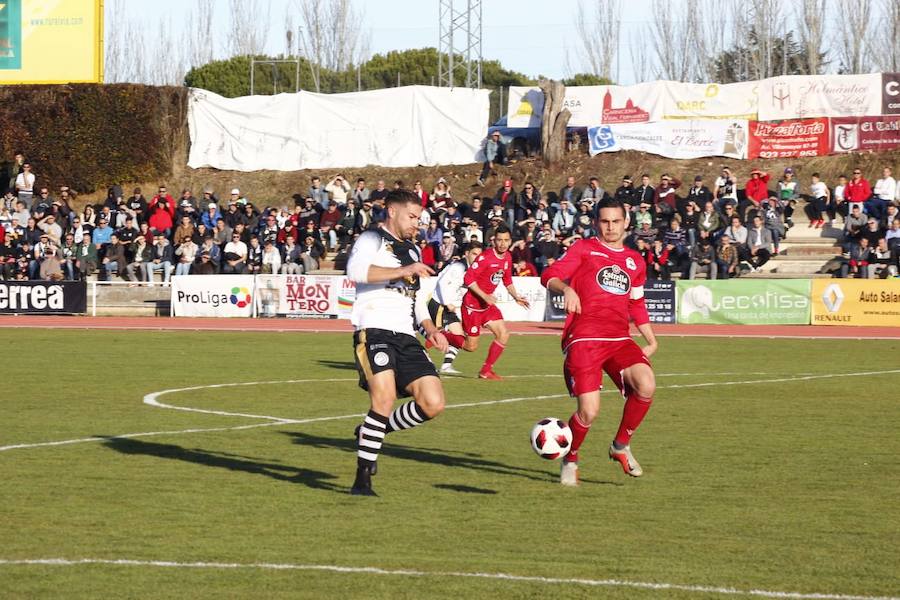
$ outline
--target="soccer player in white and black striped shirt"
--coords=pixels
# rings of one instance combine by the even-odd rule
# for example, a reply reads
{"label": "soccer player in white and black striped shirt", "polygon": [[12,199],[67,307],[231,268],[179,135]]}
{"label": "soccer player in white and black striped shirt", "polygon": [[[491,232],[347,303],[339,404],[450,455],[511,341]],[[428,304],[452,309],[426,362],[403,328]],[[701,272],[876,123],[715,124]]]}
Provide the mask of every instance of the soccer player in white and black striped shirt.
{"label": "soccer player in white and black striped shirt", "polygon": [[[347,275],[356,285],[356,297],[351,318],[355,329],[354,338],[355,358],[362,388],[369,392],[370,409],[358,431],[357,474],[350,493],[356,495],[375,495],[371,485],[371,477],[376,471],[377,460],[386,433],[414,427],[438,415],[444,408],[443,388],[433,364],[416,337],[417,325],[423,329],[429,342],[443,352],[448,350],[447,338],[435,326],[428,314],[426,302],[417,300],[419,277],[433,275],[433,270],[422,262],[415,240],[419,227],[422,207],[417,195],[399,188],[390,192],[385,199],[387,218],[379,229],[365,231],[354,244],[348,261]],[[394,409],[395,399],[411,395],[414,399]]]}

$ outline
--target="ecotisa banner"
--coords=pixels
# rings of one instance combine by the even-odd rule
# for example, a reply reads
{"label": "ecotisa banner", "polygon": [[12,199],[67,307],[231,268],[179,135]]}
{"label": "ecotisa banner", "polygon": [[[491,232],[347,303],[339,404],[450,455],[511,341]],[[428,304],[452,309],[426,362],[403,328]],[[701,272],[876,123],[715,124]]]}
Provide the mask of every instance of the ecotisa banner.
{"label": "ecotisa banner", "polygon": [[622,150],[637,150],[671,158],[684,159],[718,156],[722,156],[739,159],[746,158],[747,148],[747,132],[748,122],[743,120],[713,120],[679,121],[672,120],[653,123],[641,123],[602,125],[596,125],[588,128],[591,156],[603,152],[614,152]]}
{"label": "ecotisa banner", "polygon": [[872,151],[877,152],[900,147],[900,115],[894,116],[863,117],[855,118],[831,118],[831,152],[836,153],[842,153],[860,151]]}
{"label": "ecotisa banner", "polygon": [[810,280],[773,280],[733,279],[706,281],[678,281],[676,285],[678,324],[810,324]]}
{"label": "ecotisa banner", "polygon": [[825,155],[829,153],[829,130],[827,117],[803,120],[788,120],[777,122],[749,121],[749,146],[748,159],[765,158],[780,158],[814,156]]}
{"label": "ecotisa banner", "polygon": [[254,275],[182,275],[171,277],[171,308],[174,316],[201,317],[253,317]]}
{"label": "ecotisa banner", "polygon": [[823,280],[817,279],[812,282],[812,325],[874,326],[889,327],[900,327],[900,279],[882,279],[855,280],[851,279]]}

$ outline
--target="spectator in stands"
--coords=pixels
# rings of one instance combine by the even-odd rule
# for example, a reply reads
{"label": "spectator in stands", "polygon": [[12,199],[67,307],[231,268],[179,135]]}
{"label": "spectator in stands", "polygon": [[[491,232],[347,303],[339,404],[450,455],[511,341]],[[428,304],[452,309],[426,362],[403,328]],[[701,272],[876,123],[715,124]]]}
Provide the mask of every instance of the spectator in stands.
{"label": "spectator in stands", "polygon": [[492,173],[497,166],[505,164],[507,160],[507,150],[506,146],[501,140],[501,136],[499,132],[495,131],[484,140],[483,147],[484,160],[482,170],[477,182],[478,185],[483,187],[488,176]]}
{"label": "spectator in stands", "polygon": [[246,202],[243,206],[243,211],[245,216],[244,223],[244,230],[248,232],[248,235],[255,235],[258,231],[260,227],[260,213],[251,202]]}
{"label": "spectator in stands", "polygon": [[260,238],[256,236],[251,236],[247,252],[247,257],[245,262],[246,266],[246,272],[249,274],[260,274],[262,271],[263,248],[260,242]]}
{"label": "spectator in stands", "polygon": [[[175,231],[173,236],[175,240],[182,240],[186,237],[190,237],[193,238],[195,233],[195,227],[189,215],[183,215]],[[206,215],[204,215],[204,221],[202,224],[207,226],[209,228],[215,228],[215,221],[212,221],[212,226],[206,225]]]}
{"label": "spectator in stands", "polygon": [[578,207],[574,218],[576,230],[581,229],[583,237],[589,237],[595,233],[593,227],[595,217],[595,213],[593,209],[594,205],[593,201],[589,199],[584,199]]}
{"label": "spectator in stands", "polygon": [[[244,206],[250,202],[246,197],[242,195],[239,188],[233,188],[230,192],[230,202],[234,202],[240,207]],[[214,200],[213,201],[218,205],[218,201]]]}
{"label": "spectator in stands", "polygon": [[281,257],[280,253],[272,240],[267,239],[264,244],[261,259],[261,268],[260,272],[264,274],[278,274],[281,269]]}
{"label": "spectator in stands", "polygon": [[738,249],[732,243],[731,237],[723,234],[719,241],[719,246],[716,255],[717,271],[719,279],[727,279],[733,277],[737,277],[740,275],[739,264],[739,256]]}
{"label": "spectator in stands", "polygon": [[92,235],[86,231],[83,235],[82,242],[76,246],[76,265],[79,271],[81,278],[84,279],[98,269],[99,262],[97,245],[92,242]]}
{"label": "spectator in stands", "polygon": [[76,280],[77,273],[76,262],[76,253],[77,247],[73,233],[67,233],[64,238],[62,245],[59,250],[60,256],[62,260],[62,266],[66,280]]}
{"label": "spectator in stands", "polygon": [[161,233],[165,236],[170,235],[174,224],[175,205],[174,200],[167,192],[165,186],[161,186],[157,195],[153,198],[148,206],[148,223],[151,229],[156,233]]}
{"label": "spectator in stands", "polygon": [[866,278],[886,278],[891,275],[896,275],[896,270],[891,269],[892,252],[887,243],[886,238],[880,238],[877,242],[876,246],[872,251],[870,257],[870,263],[867,268]]}
{"label": "spectator in stands", "polygon": [[811,201],[808,207],[808,211],[810,220],[809,227],[814,228],[822,228],[825,223],[825,217],[827,211],[829,214],[829,226],[831,225],[833,217],[833,209],[831,209],[830,193],[826,185],[820,179],[819,173],[813,173],[811,177],[810,191]]}
{"label": "spectator in stands", "polygon": [[369,197],[374,203],[377,199],[382,201],[387,197],[388,191],[386,188],[384,180],[380,180],[377,181],[375,190],[373,190]]}
{"label": "spectator in stands", "polygon": [[572,207],[581,197],[581,190],[576,187],[576,181],[574,176],[567,176],[566,185],[559,191],[559,201],[566,200]]}
{"label": "spectator in stands", "polygon": [[32,166],[30,162],[26,161],[22,164],[22,169],[15,178],[14,186],[19,200],[23,202],[26,208],[30,210],[33,202],[34,188],[36,177],[32,171]]}
{"label": "spectator in stands", "polygon": [[[186,188],[182,190],[182,195],[177,204],[176,211],[177,222],[181,222],[181,217],[186,215],[191,218],[192,221],[197,218],[199,211],[199,204],[197,198],[194,197],[190,189]],[[213,202],[207,201],[206,205]]]}
{"label": "spectator in stands", "polygon": [[211,260],[211,253],[208,251],[200,251],[200,262],[194,266],[194,274],[199,275],[212,275],[217,273],[217,269]]}
{"label": "spectator in stands", "polygon": [[659,186],[656,189],[656,203],[655,208],[656,212],[656,216],[664,220],[666,225],[676,211],[677,205],[677,200],[676,189],[682,185],[681,181],[664,173],[661,177]]}
{"label": "spectator in stands", "polygon": [[641,202],[636,213],[634,214],[633,219],[635,228],[639,230],[643,228],[644,223],[647,223],[651,228],[654,223],[653,213],[651,211],[651,206],[645,202]]}
{"label": "spectator in stands", "polygon": [[280,274],[297,275],[302,274],[304,270],[300,256],[302,250],[300,246],[296,244],[293,237],[287,237],[284,242],[281,252],[281,265]]}
{"label": "spectator in stands", "polygon": [[686,236],[684,231],[681,227],[681,221],[679,216],[675,215],[672,219],[669,228],[665,233],[663,237],[663,241],[669,257],[669,264],[672,269],[679,272],[685,272],[689,266],[690,256],[690,246],[688,246]]}
{"label": "spectator in stands", "polygon": [[859,238],[859,242],[851,246],[848,260],[841,265],[840,273],[840,277],[845,278],[851,277],[862,278],[866,278],[870,261],[871,263],[872,253],[868,238]]}
{"label": "spectator in stands", "polygon": [[[217,204],[211,202],[206,205],[206,210],[202,215],[200,221],[201,223],[211,230],[215,227],[218,220],[224,218],[221,212],[220,212]],[[238,205],[234,204],[229,206],[235,206],[235,212]],[[242,219],[246,224],[246,218]],[[182,220],[182,224],[184,224],[184,220]],[[226,224],[228,221],[226,218]]]}
{"label": "spectator in stands", "polygon": [[616,190],[614,195],[615,199],[626,205],[626,211],[630,211],[636,200],[636,191],[634,187],[632,178],[628,175],[627,175],[622,178],[622,183]]}
{"label": "spectator in stands", "polygon": [[307,191],[307,197],[311,197],[323,212],[326,208],[327,209],[330,198],[328,193],[322,185],[321,180],[319,176],[315,176],[311,178],[311,184]]}
{"label": "spectator in stands", "polygon": [[716,206],[719,211],[724,211],[724,207],[728,205],[732,205],[736,207],[738,203],[737,188],[737,182],[735,177],[729,168],[723,166],[720,175],[716,180],[714,186],[713,194]]}
{"label": "spectator in stands", "polygon": [[522,258],[521,258],[513,263],[513,275],[519,277],[534,277],[538,276],[538,272],[536,266]]}
{"label": "spectator in stands", "polygon": [[58,248],[52,241],[45,253],[40,265],[39,276],[42,281],[61,281],[64,277],[62,268],[63,264]]}
{"label": "spectator in stands", "polygon": [[[25,203],[20,200],[15,200],[15,211],[11,213],[11,218],[17,219],[19,224],[26,224],[31,217],[31,213],[25,205]],[[93,209],[91,206],[91,212]]]}
{"label": "spectator in stands", "polygon": [[773,195],[770,198],[762,203],[759,214],[762,217],[764,226],[768,229],[771,235],[773,244],[773,252],[777,255],[779,252],[781,240],[785,237],[786,233],[785,225],[782,222],[777,211],[778,201],[777,197]]}
{"label": "spectator in stands", "polygon": [[757,169],[753,169],[745,186],[745,192],[746,200],[739,204],[739,210],[745,221],[749,221],[758,211],[763,200],[766,200],[769,196],[767,185],[770,177],[768,173]]}
{"label": "spectator in stands", "polygon": [[278,219],[274,209],[269,209],[263,220],[261,221],[258,236],[260,239],[260,246],[262,247],[266,240],[277,241],[280,230]]}
{"label": "spectator in stands", "polygon": [[345,246],[349,245],[354,236],[362,231],[361,224],[361,215],[358,207],[361,206],[351,199],[347,203],[345,211],[340,219],[334,227],[337,238],[338,244]]}
{"label": "spectator in stands", "polygon": [[338,243],[337,231],[335,229],[343,215],[338,209],[337,201],[330,201],[327,210],[320,215],[319,227],[323,240],[328,241],[328,250],[336,250]]}
{"label": "spectator in stands", "polygon": [[861,203],[857,202],[851,203],[850,213],[845,219],[844,237],[842,243],[843,248],[845,253],[849,252],[851,245],[859,240],[863,230],[867,226],[868,220],[862,213]]}
{"label": "spectator in stands", "polygon": [[688,191],[684,203],[678,207],[678,212],[684,217],[687,212],[687,207],[693,205],[695,213],[702,211],[707,202],[712,202],[713,195],[709,188],[703,184],[703,177],[700,175],[696,175],[692,186]]}
{"label": "spectator in stands", "polygon": [[[850,211],[849,204],[847,203],[845,193],[848,180],[845,175],[839,175],[837,184],[832,191],[832,205],[833,203],[835,213],[840,215],[844,220],[848,216]],[[834,219],[836,215],[832,214],[830,218]]]}
{"label": "spectator in stands", "polygon": [[589,180],[589,184],[583,191],[581,195],[581,200],[583,201],[587,199],[591,200],[593,205],[595,204],[604,198],[606,194],[605,190],[601,187],[599,178],[593,175]]}
{"label": "spectator in stands", "polygon": [[861,210],[866,202],[872,195],[872,190],[870,184],[866,179],[862,177],[862,173],[860,168],[855,168],[852,174],[852,179],[846,185],[844,189],[844,197],[850,208],[851,213],[854,205],[858,204]]}
{"label": "spectator in stands", "polygon": [[892,171],[890,167],[884,167],[882,178],[878,179],[875,186],[871,197],[865,201],[865,210],[867,214],[874,217],[878,220],[882,219],[887,206],[893,204],[897,196],[897,184],[895,180],[892,176]]}
{"label": "spectator in stands", "polygon": [[887,206],[886,210],[885,215],[881,221],[880,225],[883,229],[887,230],[891,225],[894,219],[900,216],[900,206],[892,204]]}
{"label": "spectator in stands", "polygon": [[186,235],[180,238],[176,237],[182,241],[174,251],[174,255],[177,257],[176,262],[175,275],[188,275],[191,271],[191,267],[195,261],[199,251],[199,247],[194,243],[192,235]]}
{"label": "spectator in stands", "polygon": [[19,150],[15,151],[13,160],[7,164],[6,174],[8,178],[8,181],[0,182],[0,186],[4,185],[4,184],[8,186],[8,191],[12,192],[15,196],[16,190],[16,181],[18,176],[23,170],[23,166],[26,161],[25,157],[22,151]]}
{"label": "spectator in stands", "polygon": [[434,269],[437,262],[437,255],[434,246],[427,242],[426,238],[419,238],[418,243],[421,256],[421,262]]}
{"label": "spectator in stands", "polygon": [[748,229],[742,225],[741,218],[735,215],[731,219],[731,225],[725,229],[724,234],[728,236],[733,244],[737,246],[740,255],[741,248],[746,245],[748,237]]}
{"label": "spectator in stands", "polygon": [[361,177],[357,179],[356,185],[350,197],[356,202],[356,206],[360,207],[369,199],[371,194],[366,185],[366,180]]}
{"label": "spectator in stands", "polygon": [[890,229],[886,231],[885,237],[889,247],[892,249],[897,249],[900,245],[900,215],[892,220]]}
{"label": "spectator in stands", "polygon": [[641,184],[635,191],[633,205],[647,204],[650,208],[652,216],[652,210],[656,203],[657,198],[656,189],[651,183],[649,174],[644,173],[641,178]]}
{"label": "spectator in stands", "polygon": [[139,236],[131,243],[131,252],[132,258],[125,268],[127,276],[126,278],[132,281],[140,281],[146,278],[146,273],[145,265],[152,260],[152,247],[144,236]]}
{"label": "spectator in stands", "polygon": [[62,227],[57,223],[55,215],[51,213],[44,216],[41,220],[36,223],[37,228],[48,235],[50,239],[54,244],[58,245],[62,239],[63,233]]}
{"label": "spectator in stands", "polygon": [[526,181],[523,186],[523,190],[519,193],[515,207],[515,220],[518,222],[530,217],[533,217],[538,208],[538,204],[541,199],[540,191],[535,188],[534,184],[530,181]]}
{"label": "spectator in stands", "polygon": [[778,182],[778,196],[777,194],[778,207],[784,215],[787,228],[793,227],[793,222],[792,217],[796,204],[800,197],[798,183],[794,177],[794,169],[788,166],[784,171],[783,176]]}
{"label": "spectator in stands", "polygon": [[0,275],[5,280],[15,279],[16,264],[22,250],[18,246],[14,245],[14,241],[12,237],[6,237],[2,245],[0,245]]}
{"label": "spectator in stands", "polygon": [[662,240],[656,238],[653,242],[646,256],[647,264],[647,279],[657,279],[670,280],[669,261],[668,252],[664,246]]}
{"label": "spectator in stands", "polygon": [[97,226],[92,233],[92,237],[99,256],[103,257],[106,248],[110,242],[113,231],[111,227],[109,227],[106,219],[100,218]]}
{"label": "spectator in stands", "polygon": [[222,274],[243,274],[246,270],[246,262],[248,251],[247,244],[241,240],[241,234],[236,231],[232,234],[232,240],[226,244],[224,248],[223,255],[224,264],[222,266]]}
{"label": "spectator in stands", "polygon": [[303,267],[303,273],[309,273],[319,269],[319,261],[325,253],[322,245],[317,236],[311,235],[306,235],[301,250],[300,257]]}
{"label": "spectator in stands", "polygon": [[869,247],[874,249],[877,245],[879,239],[885,237],[885,230],[881,228],[880,223],[873,216],[869,216],[867,220],[867,226],[860,231],[860,238],[867,238],[869,242]]}
{"label": "spectator in stands", "polygon": [[[235,225],[239,222],[246,225],[248,220],[246,215],[238,206],[235,202],[229,202],[225,213],[220,216],[228,227],[233,229]],[[214,203],[209,203],[206,209],[210,212],[205,212],[202,216],[201,223],[206,224],[207,221],[211,221],[215,225],[219,218],[212,219],[216,216],[208,207]]]}
{"label": "spectator in stands", "polygon": [[576,211],[567,199],[560,199],[560,206],[553,219],[552,224],[552,228],[556,234],[560,234],[566,237],[571,235],[575,225],[575,217]]}
{"label": "spectator in stands", "polygon": [[206,254],[209,258],[209,262],[212,266],[215,272],[219,271],[221,263],[222,253],[221,246],[217,245],[214,239],[211,235],[207,235],[203,239],[199,249],[201,255]]}
{"label": "spectator in stands", "polygon": [[325,191],[329,193],[332,200],[342,207],[345,205],[351,190],[350,186],[342,174],[337,174],[325,185]]}
{"label": "spectator in stands", "polygon": [[647,249],[651,249],[658,236],[658,230],[652,227],[650,221],[643,221],[640,228],[635,230],[633,234],[636,247],[638,241],[643,241]]}
{"label": "spectator in stands", "polygon": [[156,271],[163,271],[163,284],[168,286],[173,268],[174,254],[173,248],[164,234],[157,232],[151,250],[151,260],[144,265],[146,281],[152,286],[154,281],[153,276]]}
{"label": "spectator in stands", "polygon": [[692,247],[690,258],[691,262],[687,279],[695,279],[698,273],[706,273],[709,279],[713,280],[718,278],[718,269],[715,250],[712,246],[708,238],[704,238]]}
{"label": "spectator in stands", "polygon": [[127,275],[126,271],[127,261],[124,251],[124,247],[120,244],[117,236],[113,233],[107,246],[106,251],[102,260],[103,269],[101,273],[103,279],[109,281],[113,273],[117,273],[125,280]]}
{"label": "spectator in stands", "polygon": [[87,204],[84,209],[80,217],[82,225],[86,232],[92,233],[97,226],[97,216],[94,208],[91,204]]}
{"label": "spectator in stands", "polygon": [[753,226],[748,233],[747,248],[749,253],[748,260],[750,268],[753,272],[758,272],[765,263],[771,258],[773,245],[772,236],[770,230],[765,227],[761,216],[758,213],[753,219]]}
{"label": "spectator in stands", "polygon": [[438,250],[437,256],[438,256],[439,269],[453,261],[455,259],[460,257],[461,253],[458,245],[453,235],[449,232],[445,232],[442,237]]}
{"label": "spectator in stands", "polygon": [[134,187],[132,196],[125,202],[127,206],[134,214],[139,224],[147,221],[148,204],[143,195],[140,187]]}
{"label": "spectator in stands", "polygon": [[698,217],[697,208],[693,200],[685,205],[685,213],[681,217],[681,225],[685,232],[688,247],[693,247],[697,242]]}

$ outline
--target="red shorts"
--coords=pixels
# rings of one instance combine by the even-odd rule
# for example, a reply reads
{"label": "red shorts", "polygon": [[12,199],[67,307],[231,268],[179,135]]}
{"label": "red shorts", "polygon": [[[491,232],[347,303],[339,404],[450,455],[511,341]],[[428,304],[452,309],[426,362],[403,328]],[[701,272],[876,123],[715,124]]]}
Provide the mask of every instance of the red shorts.
{"label": "red shorts", "polygon": [[622,393],[626,394],[622,373],[626,368],[640,363],[650,365],[650,361],[643,353],[639,345],[630,339],[619,341],[586,341],[576,342],[569,346],[564,362],[564,376],[569,392],[573,397],[602,389],[602,375],[604,370]]}
{"label": "red shorts", "polygon": [[461,309],[462,319],[462,323],[465,335],[472,337],[476,337],[480,335],[481,329],[486,323],[503,319],[502,313],[496,305],[492,305],[482,310],[476,309],[463,305]]}

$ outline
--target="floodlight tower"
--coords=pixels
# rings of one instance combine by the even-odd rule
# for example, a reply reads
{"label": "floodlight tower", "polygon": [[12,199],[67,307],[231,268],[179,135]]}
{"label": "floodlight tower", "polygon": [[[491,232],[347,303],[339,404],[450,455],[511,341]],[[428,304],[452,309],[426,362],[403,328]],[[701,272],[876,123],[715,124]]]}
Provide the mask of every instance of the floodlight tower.
{"label": "floodlight tower", "polygon": [[439,46],[438,85],[442,87],[459,87],[480,88],[482,83],[482,0],[439,0]]}

